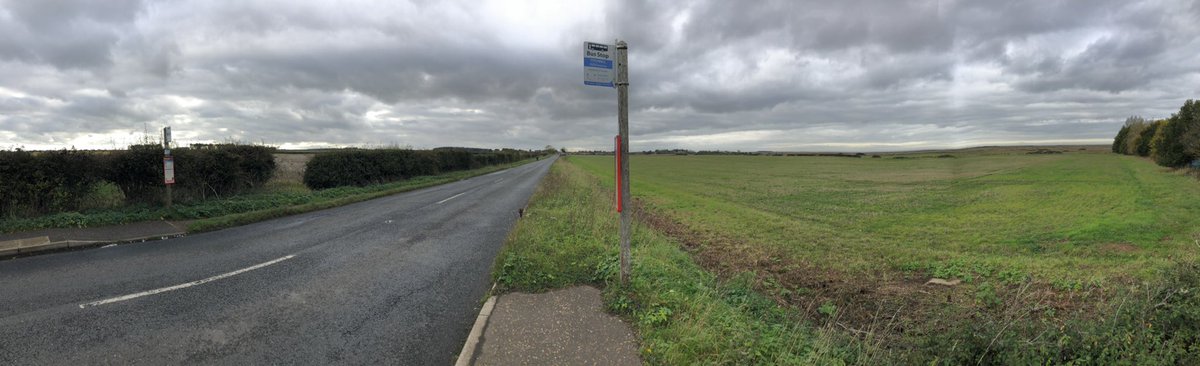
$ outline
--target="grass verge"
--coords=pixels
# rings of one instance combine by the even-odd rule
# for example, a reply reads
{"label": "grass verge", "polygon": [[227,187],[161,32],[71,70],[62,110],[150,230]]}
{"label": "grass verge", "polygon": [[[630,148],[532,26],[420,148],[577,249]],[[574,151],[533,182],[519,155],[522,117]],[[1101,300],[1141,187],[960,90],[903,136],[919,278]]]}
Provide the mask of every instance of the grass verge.
{"label": "grass verge", "polygon": [[617,218],[612,209],[611,190],[603,188],[597,179],[571,164],[561,160],[553,166],[532,198],[524,219],[517,224],[497,260],[494,275],[499,291],[537,292],[578,284],[589,284],[603,287],[609,310],[626,318],[636,327],[642,339],[641,356],[650,364],[831,364],[855,363],[862,350],[842,347],[826,329],[815,329],[804,325],[784,308],[753,290],[752,275],[722,281],[701,268],[670,238],[635,221],[632,234],[634,271],[629,286],[621,287],[618,282]]}
{"label": "grass verge", "polygon": [[91,227],[157,220],[196,220],[189,225],[188,232],[200,232],[247,224],[269,219],[334,207],[417,189],[443,184],[518,166],[535,161],[527,160],[519,162],[431,176],[426,176],[385,184],[362,187],[343,187],[314,191],[286,186],[271,192],[257,193],[176,205],[169,209],[142,205],[114,209],[64,213],[30,218],[11,218],[0,221],[0,231],[5,233],[46,228]]}

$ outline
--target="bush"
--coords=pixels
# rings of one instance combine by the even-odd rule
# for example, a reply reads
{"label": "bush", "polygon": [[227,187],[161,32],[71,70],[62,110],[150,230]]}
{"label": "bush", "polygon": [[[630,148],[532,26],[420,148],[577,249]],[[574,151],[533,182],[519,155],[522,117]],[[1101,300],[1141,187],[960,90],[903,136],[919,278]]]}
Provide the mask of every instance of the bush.
{"label": "bush", "polygon": [[932,335],[916,348],[923,352],[908,363],[928,363],[935,359],[944,364],[1048,364],[1107,365],[1111,364],[1156,365],[1194,365],[1200,363],[1200,267],[1195,263],[1180,263],[1176,267],[1164,272],[1158,282],[1139,290],[1131,290],[1124,299],[1115,302],[1115,309],[1101,312],[1104,320],[1077,319],[1058,326],[1053,322],[1028,321],[1014,322],[1009,319],[980,313],[970,321],[947,332]]}
{"label": "bush", "polygon": [[92,190],[92,186],[98,179],[96,159],[93,155],[73,150],[65,150],[33,153],[18,150],[0,152],[0,212],[6,215],[29,214],[52,211],[77,210]]}
{"label": "bush", "polygon": [[316,155],[307,163],[303,178],[304,184],[313,189],[321,189],[349,185],[362,186],[371,183],[373,179],[380,179],[380,171],[373,160],[369,151],[335,151]]}
{"label": "bush", "polygon": [[104,157],[107,163],[103,164],[104,176],[119,187],[128,200],[142,202],[152,202],[162,197],[159,193],[162,186],[162,158],[163,154],[162,147],[158,145],[131,145],[128,149],[114,152]]}
{"label": "bush", "polygon": [[515,150],[488,150],[472,149],[441,148],[433,150],[416,150],[396,149],[362,150],[356,149],[335,151],[318,154],[309,161],[306,167],[303,180],[305,185],[312,189],[322,189],[343,186],[362,186],[390,182],[420,176],[432,175],[446,172],[479,168],[485,166],[511,163],[542,154],[542,152],[530,152]]}
{"label": "bush", "polygon": [[80,210],[97,209],[105,209],[119,207],[125,203],[125,196],[118,186],[111,182],[107,181],[98,181],[92,185],[91,191],[82,199]]}
{"label": "bush", "polygon": [[177,196],[183,199],[196,198],[205,199],[211,196],[226,196],[240,193],[260,186],[270,179],[275,168],[273,148],[249,145],[216,144],[212,145],[194,145],[189,149],[177,149],[173,151],[175,162]]}
{"label": "bush", "polygon": [[[229,196],[260,186],[269,180],[275,168],[273,153],[274,148],[263,146],[227,144],[206,144],[183,148],[173,149],[176,182],[173,193],[179,200],[205,199],[211,196]],[[126,150],[115,152],[107,157],[105,178],[119,186],[128,200],[144,202],[155,202],[161,199],[164,185],[162,165],[163,151],[160,145],[135,145]]]}

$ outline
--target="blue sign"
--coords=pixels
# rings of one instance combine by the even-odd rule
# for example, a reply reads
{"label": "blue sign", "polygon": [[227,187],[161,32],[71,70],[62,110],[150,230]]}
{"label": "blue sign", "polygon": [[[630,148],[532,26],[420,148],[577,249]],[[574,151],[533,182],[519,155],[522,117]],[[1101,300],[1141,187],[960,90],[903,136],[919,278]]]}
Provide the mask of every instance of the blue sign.
{"label": "blue sign", "polygon": [[595,58],[585,57],[584,60],[584,67],[589,67],[611,69],[613,68],[613,62],[610,60],[599,59]]}
{"label": "blue sign", "polygon": [[584,42],[584,85],[595,86],[614,87],[614,82],[615,76],[612,49],[611,45],[588,42]]}

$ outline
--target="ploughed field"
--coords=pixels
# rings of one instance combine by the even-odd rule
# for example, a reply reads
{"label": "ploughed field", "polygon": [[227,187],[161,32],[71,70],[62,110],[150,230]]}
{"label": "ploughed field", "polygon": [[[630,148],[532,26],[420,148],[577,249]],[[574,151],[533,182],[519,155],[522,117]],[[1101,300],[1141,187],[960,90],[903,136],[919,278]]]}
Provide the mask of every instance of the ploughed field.
{"label": "ploughed field", "polygon": [[[970,283],[990,280],[1017,282],[1027,279],[1073,290],[1091,285],[1149,279],[1158,270],[1180,259],[1194,259],[1200,248],[1200,182],[1183,174],[1167,171],[1146,160],[1089,149],[1064,149],[1062,154],[1028,154],[1033,148],[998,148],[923,154],[889,155],[876,158],[756,156],[685,156],[635,155],[630,159],[633,195],[700,246],[724,242],[730,262],[749,259],[790,262],[794,267],[836,271],[840,275],[888,278],[918,271],[933,277],[956,278]],[[612,158],[602,156],[572,156],[570,160],[612,184]]]}

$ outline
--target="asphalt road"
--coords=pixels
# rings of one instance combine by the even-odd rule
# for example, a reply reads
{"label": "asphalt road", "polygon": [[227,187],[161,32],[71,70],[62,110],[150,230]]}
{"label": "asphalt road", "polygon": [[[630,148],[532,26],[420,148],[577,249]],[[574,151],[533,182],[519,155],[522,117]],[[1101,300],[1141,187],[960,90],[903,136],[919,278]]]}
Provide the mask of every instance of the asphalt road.
{"label": "asphalt road", "polygon": [[0,262],[0,365],[43,364],[388,364],[423,365],[452,363],[469,331],[483,296],[490,286],[489,269],[521,209],[552,162],[552,158],[508,170],[453,183],[331,209],[175,239],[22,258]]}

